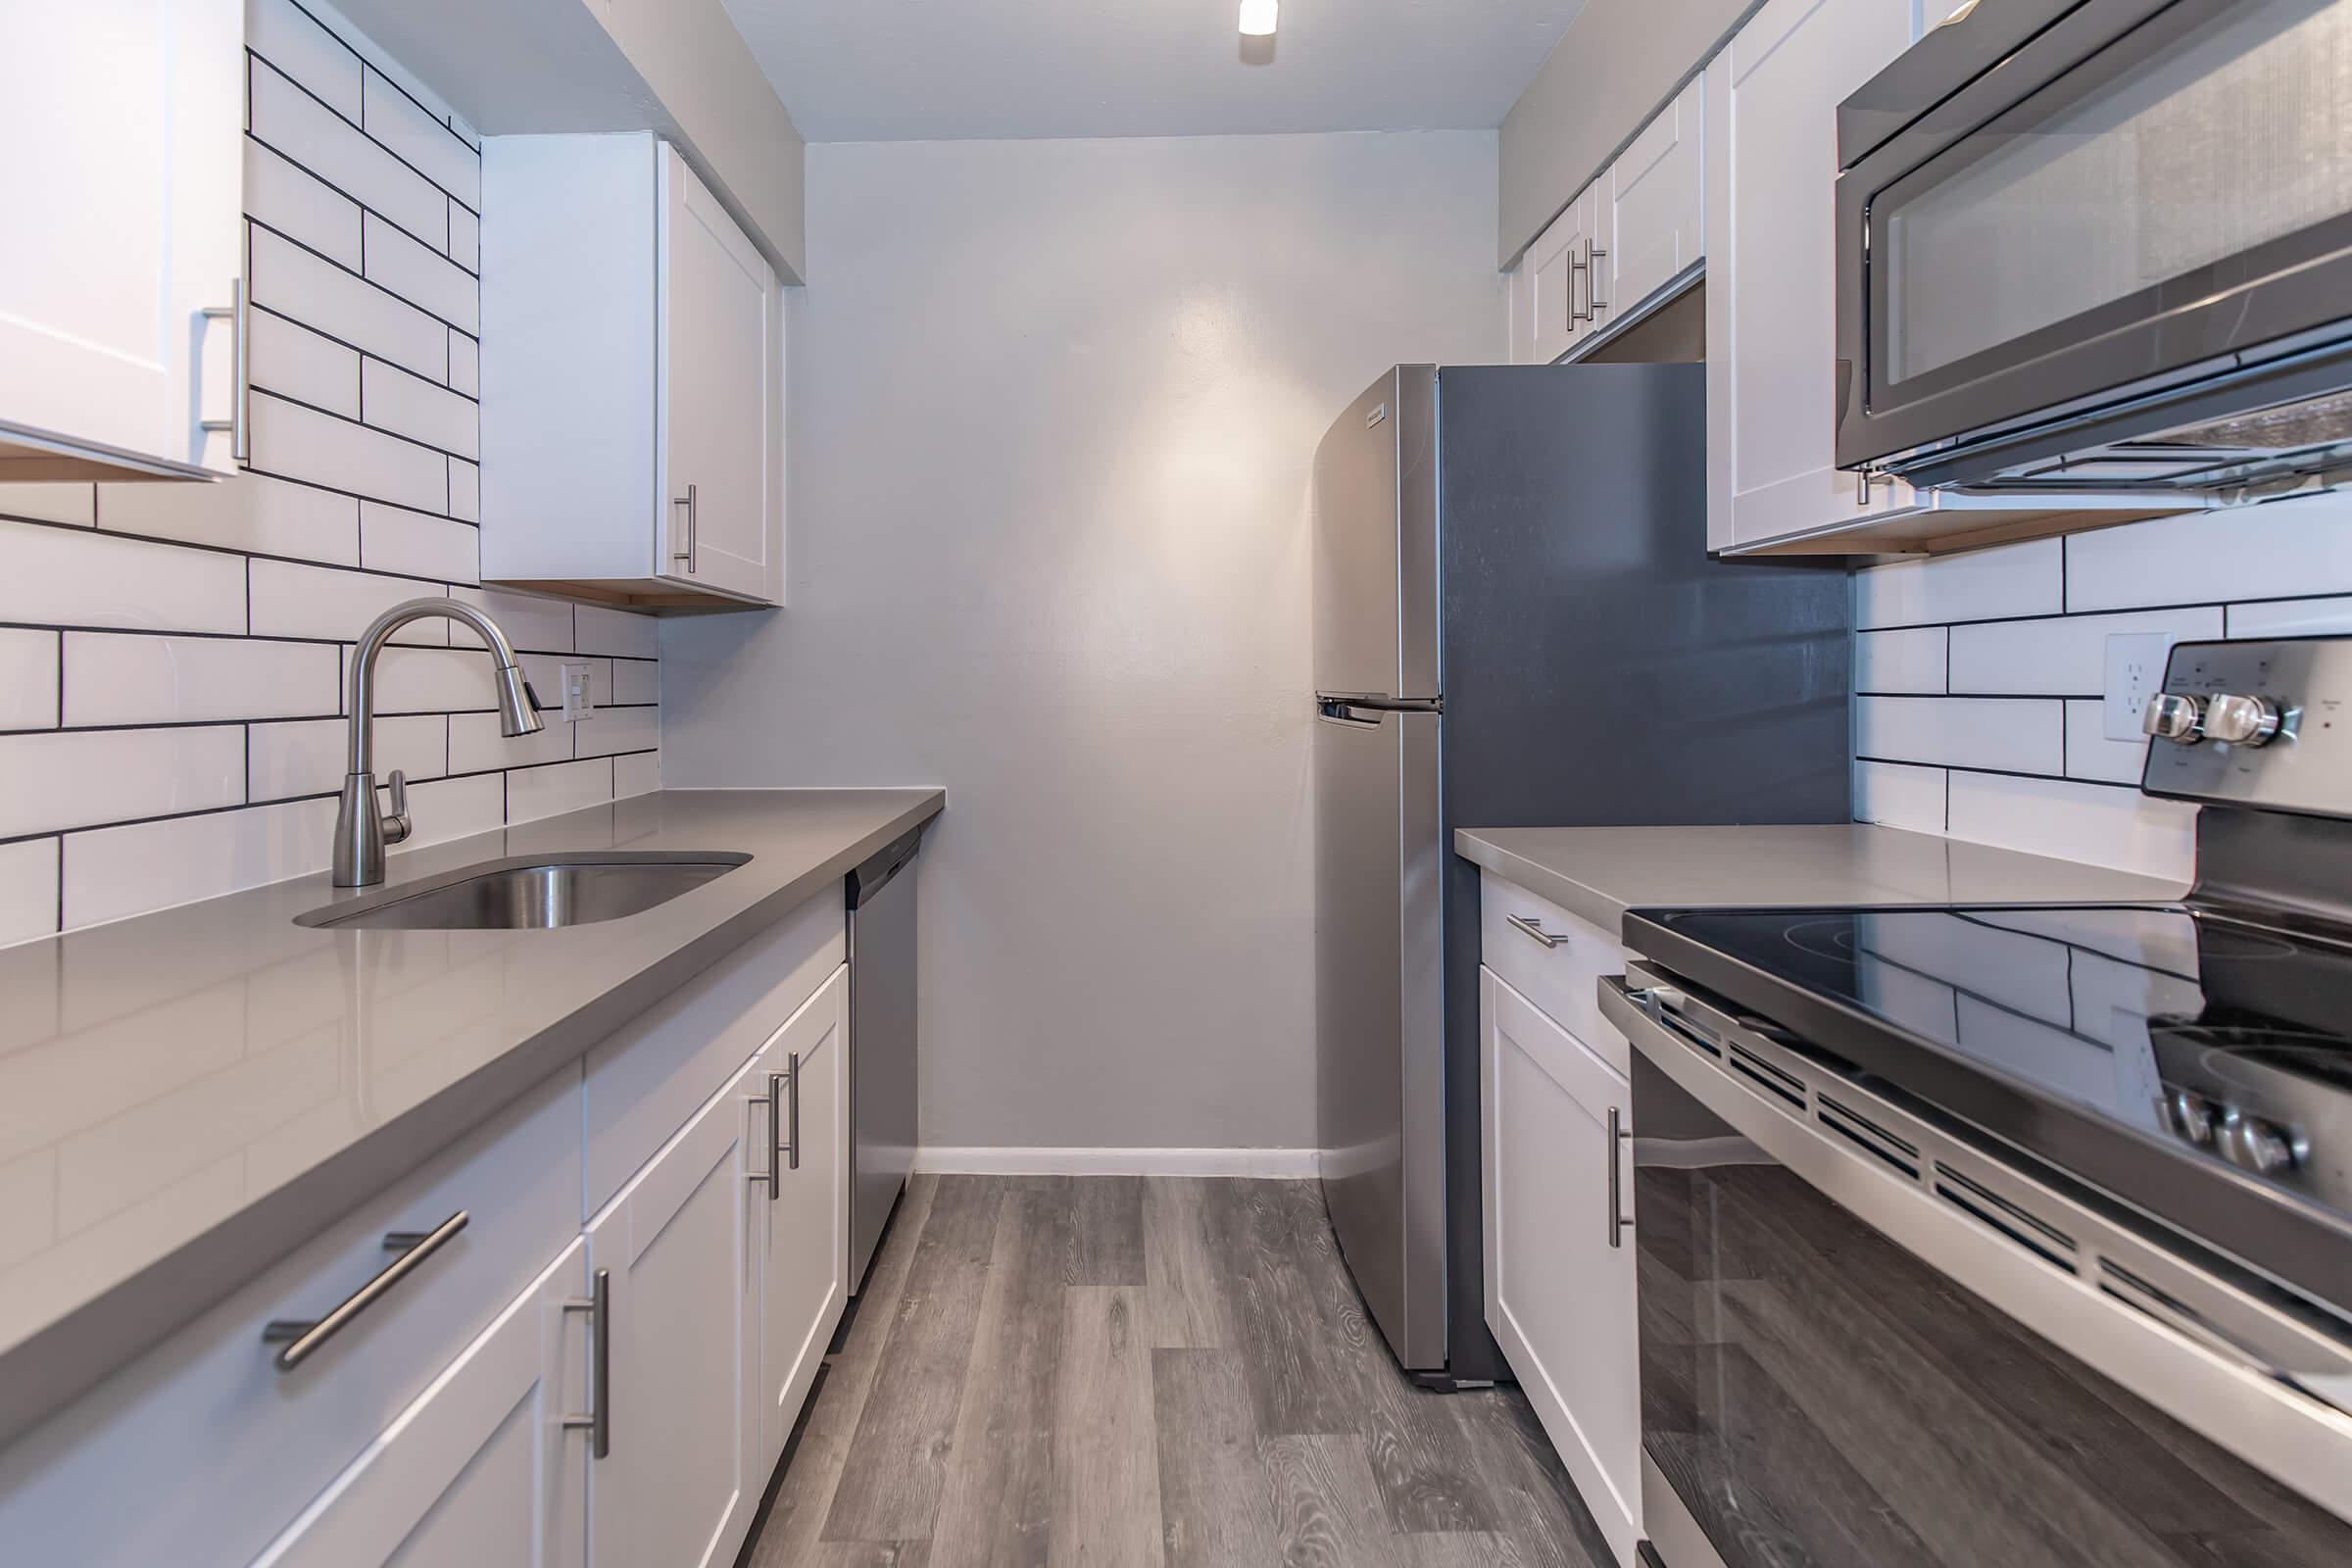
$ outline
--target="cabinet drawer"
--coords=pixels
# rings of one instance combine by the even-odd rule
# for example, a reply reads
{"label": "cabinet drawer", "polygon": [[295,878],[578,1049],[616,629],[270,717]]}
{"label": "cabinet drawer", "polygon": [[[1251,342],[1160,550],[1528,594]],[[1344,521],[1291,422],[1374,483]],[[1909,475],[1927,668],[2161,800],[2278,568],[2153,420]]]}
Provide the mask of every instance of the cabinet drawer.
{"label": "cabinet drawer", "polygon": [[[563,1071],[28,1435],[0,1454],[0,1536],[8,1560],[99,1568],[243,1566],[403,1411],[577,1234],[580,1172],[579,1071]],[[386,1232],[429,1231],[463,1208],[470,1223],[294,1370],[281,1372],[262,1331],[271,1320],[319,1318],[387,1266]]]}
{"label": "cabinet drawer", "polygon": [[1627,956],[1620,943],[1598,927],[1496,875],[1484,873],[1481,888],[1482,961],[1547,1015],[1623,1073],[1631,1070],[1622,1041],[1598,1016],[1597,982],[1603,976],[1623,973]]}
{"label": "cabinet drawer", "polygon": [[847,959],[846,912],[841,888],[829,884],[825,892],[592,1049],[586,1057],[584,1204],[573,1218],[582,1222],[601,1209],[619,1190]]}

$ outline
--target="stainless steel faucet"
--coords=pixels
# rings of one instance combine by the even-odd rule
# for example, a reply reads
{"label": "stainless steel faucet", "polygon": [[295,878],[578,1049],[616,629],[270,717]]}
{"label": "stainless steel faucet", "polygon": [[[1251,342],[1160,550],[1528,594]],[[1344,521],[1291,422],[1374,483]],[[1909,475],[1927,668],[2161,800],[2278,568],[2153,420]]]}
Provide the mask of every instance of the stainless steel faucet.
{"label": "stainless steel faucet", "polygon": [[416,619],[440,615],[469,627],[485,642],[496,666],[495,681],[503,735],[512,738],[538,732],[544,727],[508,637],[488,615],[453,599],[420,598],[397,605],[380,614],[363,633],[354,652],[349,692],[349,763],[339,805],[333,847],[332,881],[338,887],[371,886],[384,880],[386,846],[404,841],[414,829],[407,808],[405,773],[396,769],[389,777],[390,812],[378,811],[372,757],[373,685],[375,661],[393,633]]}

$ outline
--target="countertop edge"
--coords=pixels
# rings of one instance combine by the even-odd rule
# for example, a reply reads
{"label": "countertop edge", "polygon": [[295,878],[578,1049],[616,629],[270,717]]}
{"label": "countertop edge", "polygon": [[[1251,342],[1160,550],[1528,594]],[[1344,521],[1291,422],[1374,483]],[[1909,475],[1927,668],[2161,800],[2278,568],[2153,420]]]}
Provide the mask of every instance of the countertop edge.
{"label": "countertop edge", "polygon": [[623,1025],[800,907],[894,839],[943,813],[947,792],[935,788],[838,852],[664,956],[416,1105],[410,1106],[314,1168],[259,1199],[51,1324],[0,1352],[0,1446],[6,1446],[305,1246],[363,1201],[431,1159]]}
{"label": "countertop edge", "polygon": [[1539,863],[1481,837],[1473,829],[1456,829],[1453,836],[1454,853],[1560,906],[1572,914],[1596,926],[1622,944],[1622,918],[1634,906],[1560,871]]}

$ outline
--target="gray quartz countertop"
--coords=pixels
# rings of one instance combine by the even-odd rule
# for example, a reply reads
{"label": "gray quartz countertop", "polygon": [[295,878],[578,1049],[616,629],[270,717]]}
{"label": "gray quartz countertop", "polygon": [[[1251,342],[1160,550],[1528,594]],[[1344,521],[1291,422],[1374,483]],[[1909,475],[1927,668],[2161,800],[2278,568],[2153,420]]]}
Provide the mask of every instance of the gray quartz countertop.
{"label": "gray quartz countertop", "polygon": [[1628,909],[1716,906],[1886,906],[1934,904],[2139,903],[2178,900],[2186,889],[2179,882],[1920,833],[1862,824],[1836,825],[1458,829],[1453,839],[1456,853],[1615,935]]}
{"label": "gray quartz countertop", "polygon": [[584,851],[736,851],[750,861],[667,903],[623,919],[549,931],[414,931],[303,928],[294,916],[354,895],[316,875],[0,951],[0,1444],[200,1312],[734,949],[836,886],[858,862],[945,807],[938,789],[664,791],[392,856],[387,888],[500,857]]}

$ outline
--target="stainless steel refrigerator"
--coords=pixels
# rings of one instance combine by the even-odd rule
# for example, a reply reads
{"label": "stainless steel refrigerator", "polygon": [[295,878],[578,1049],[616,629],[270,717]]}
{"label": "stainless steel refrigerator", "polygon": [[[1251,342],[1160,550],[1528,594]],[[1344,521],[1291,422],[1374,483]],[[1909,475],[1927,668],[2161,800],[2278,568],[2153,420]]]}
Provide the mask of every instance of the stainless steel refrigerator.
{"label": "stainless steel refrigerator", "polygon": [[1477,1020],[1478,871],[1449,849],[1454,826],[1845,821],[1848,817],[1849,596],[1839,567],[1710,560],[1705,545],[1704,369],[1694,364],[1395,368],[1343,413],[1317,450],[1314,476],[1314,728],[1318,1102],[1323,1193],[1343,1251],[1371,1314],[1402,1365],[1437,1386],[1508,1375],[1484,1325]]}

